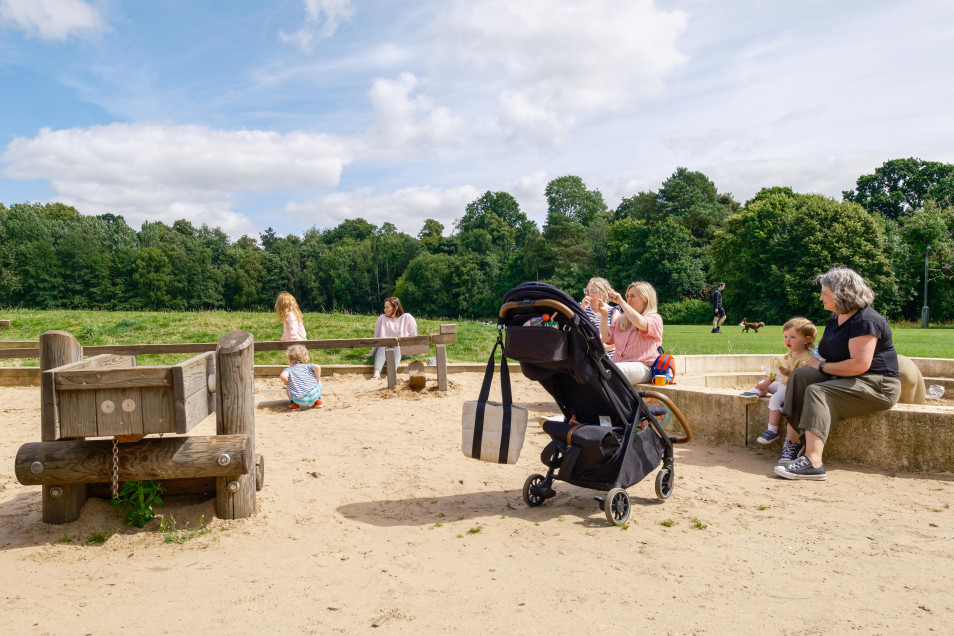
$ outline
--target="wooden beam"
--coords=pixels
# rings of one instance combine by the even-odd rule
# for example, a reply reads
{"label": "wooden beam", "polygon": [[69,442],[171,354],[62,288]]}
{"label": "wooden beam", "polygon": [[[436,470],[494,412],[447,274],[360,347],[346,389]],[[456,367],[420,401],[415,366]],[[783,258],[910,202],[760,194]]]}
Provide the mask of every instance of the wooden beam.
{"label": "wooden beam", "polygon": [[[246,474],[255,466],[248,435],[225,435],[221,436],[202,436],[146,438],[138,442],[118,445],[119,480],[126,481],[232,476]],[[53,442],[28,443],[21,446],[15,458],[15,473],[19,482],[25,485],[57,485],[111,481],[112,440],[60,440]]]}
{"label": "wooden beam", "polygon": [[[39,353],[41,374],[41,442],[53,442],[57,437],[57,424],[58,420],[57,403],[54,386],[54,368],[83,359],[83,348],[72,335],[64,331],[48,331],[40,335]],[[81,510],[87,498],[86,484],[70,484],[54,490],[49,486],[43,486],[41,496],[42,513],[41,518],[44,523],[53,524],[69,523],[78,519]]]}
{"label": "wooden beam", "polygon": [[[246,435],[250,441],[249,455],[254,457],[255,410],[254,403],[254,339],[250,333],[243,331],[234,331],[220,338],[215,355],[216,379],[216,430],[219,435]],[[235,519],[248,517],[256,512],[256,474],[233,477],[217,477],[216,490],[216,516],[225,519]]]}
{"label": "wooden beam", "polygon": [[[121,389],[142,388],[173,387],[171,367],[134,367],[109,369],[97,368],[87,370],[69,371],[54,370],[56,391]],[[124,356],[119,356],[125,359],[132,360]],[[107,356],[113,358],[118,356]]]}

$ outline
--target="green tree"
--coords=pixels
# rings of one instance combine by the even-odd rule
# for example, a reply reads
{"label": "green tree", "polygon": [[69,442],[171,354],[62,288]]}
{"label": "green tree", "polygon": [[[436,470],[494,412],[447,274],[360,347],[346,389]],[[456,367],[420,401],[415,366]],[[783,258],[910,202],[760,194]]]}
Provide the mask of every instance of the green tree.
{"label": "green tree", "polygon": [[558,222],[562,218],[568,219],[586,226],[599,214],[606,211],[607,207],[599,190],[587,190],[581,177],[568,175],[550,181],[545,188],[545,194],[548,206],[547,222],[548,226]]}
{"label": "green tree", "polygon": [[165,307],[170,299],[168,290],[172,283],[172,268],[165,254],[157,247],[147,247],[139,250],[135,263],[133,278],[138,287],[139,298],[143,306],[152,309],[160,309]]}
{"label": "green tree", "polygon": [[954,165],[937,162],[926,161],[916,158],[888,160],[872,174],[859,177],[854,190],[843,191],[844,200],[857,203],[870,212],[875,212],[892,219],[898,219],[908,215],[923,207],[926,201],[932,200],[944,207],[954,205]]}

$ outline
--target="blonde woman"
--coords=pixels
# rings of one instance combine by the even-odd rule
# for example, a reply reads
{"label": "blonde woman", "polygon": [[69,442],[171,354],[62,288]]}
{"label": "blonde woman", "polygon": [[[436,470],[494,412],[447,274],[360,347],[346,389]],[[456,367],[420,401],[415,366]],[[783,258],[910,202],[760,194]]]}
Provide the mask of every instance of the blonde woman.
{"label": "blonde woman", "polygon": [[303,322],[302,314],[294,297],[289,293],[283,292],[278,295],[275,305],[275,310],[280,320],[282,320],[284,328],[280,341],[290,341],[307,340],[307,336]]}
{"label": "blonde woman", "polygon": [[[607,279],[599,277],[595,277],[590,279],[584,289],[584,296],[580,304],[585,314],[593,323],[598,329],[603,321],[602,317],[597,308],[600,303],[607,304],[612,287]],[[610,307],[607,320],[610,325],[619,314],[619,309],[615,307]],[[612,360],[616,349],[607,347],[607,352]]]}
{"label": "blonde woman", "polygon": [[650,381],[651,366],[659,354],[657,349],[662,345],[663,329],[663,321],[657,310],[657,293],[649,282],[639,281],[630,284],[624,298],[616,291],[610,290],[609,301],[618,305],[621,315],[610,324],[608,318],[609,308],[608,303],[600,303],[599,310],[603,319],[600,325],[601,336],[605,345],[615,345],[616,350],[614,362],[633,385]]}

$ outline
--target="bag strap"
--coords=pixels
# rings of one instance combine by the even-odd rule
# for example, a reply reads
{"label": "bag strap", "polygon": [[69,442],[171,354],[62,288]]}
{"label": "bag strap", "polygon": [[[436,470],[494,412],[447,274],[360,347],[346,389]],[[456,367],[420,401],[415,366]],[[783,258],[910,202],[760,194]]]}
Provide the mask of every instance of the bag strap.
{"label": "bag strap", "polygon": [[503,413],[500,445],[498,459],[498,463],[507,463],[511,433],[512,394],[509,371],[506,356],[503,350],[502,328],[498,327],[498,337],[487,364],[485,374],[479,395],[475,415],[474,432],[472,446],[472,457],[480,459],[485,407],[489,398],[490,388],[495,370],[495,355],[497,348],[501,347],[501,386]]}

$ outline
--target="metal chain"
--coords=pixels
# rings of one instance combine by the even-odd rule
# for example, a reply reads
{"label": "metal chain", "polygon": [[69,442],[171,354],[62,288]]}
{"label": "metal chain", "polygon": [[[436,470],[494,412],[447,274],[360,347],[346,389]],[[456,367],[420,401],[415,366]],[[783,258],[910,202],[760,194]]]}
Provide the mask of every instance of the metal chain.
{"label": "metal chain", "polygon": [[112,463],[112,499],[117,500],[119,495],[118,462],[118,438],[113,436]]}

